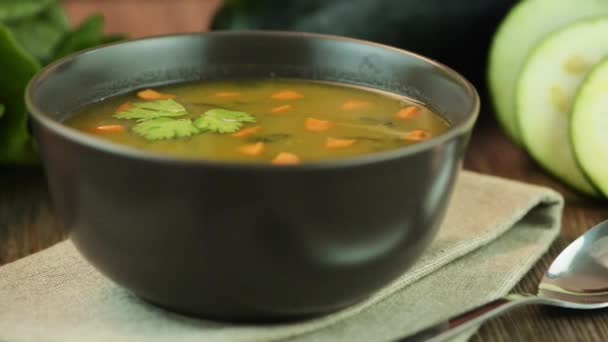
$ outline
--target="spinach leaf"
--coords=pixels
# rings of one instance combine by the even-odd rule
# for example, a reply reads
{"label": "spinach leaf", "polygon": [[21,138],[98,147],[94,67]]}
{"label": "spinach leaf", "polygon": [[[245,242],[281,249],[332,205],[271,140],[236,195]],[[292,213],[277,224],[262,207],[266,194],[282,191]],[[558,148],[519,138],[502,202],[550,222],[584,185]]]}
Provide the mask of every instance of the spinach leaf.
{"label": "spinach leaf", "polygon": [[104,23],[104,17],[101,15],[93,15],[86,20],[76,29],[65,34],[56,47],[53,56],[54,59],[58,59],[77,51],[83,50],[89,48],[102,44],[104,41],[103,29]]}
{"label": "spinach leaf", "polygon": [[31,78],[40,68],[40,64],[24,50],[7,27],[0,24],[0,65],[2,65],[2,72],[0,72],[0,102],[4,107],[4,113],[0,119],[0,163],[9,162],[33,162],[38,159],[33,140],[28,132],[27,123],[27,113],[23,98],[24,89]]}
{"label": "spinach leaf", "polygon": [[31,17],[37,15],[45,9],[56,0],[2,0],[0,3],[0,22],[5,23]]}
{"label": "spinach leaf", "polygon": [[59,58],[76,51],[105,43],[125,39],[118,35],[103,37],[103,18],[99,16],[92,16],[72,32],[65,12],[59,0],[0,0],[0,163],[25,163],[38,161],[34,142],[27,128],[27,111],[23,98],[25,89],[29,81],[41,67]]}
{"label": "spinach leaf", "polygon": [[128,38],[126,35],[122,34],[110,34],[103,37],[102,42],[102,44],[108,44],[117,42],[122,41],[128,39]]}
{"label": "spinach leaf", "polygon": [[49,62],[56,45],[69,28],[69,24],[60,4],[54,1],[35,16],[34,16],[15,21],[11,21],[6,24],[11,30],[21,45],[35,58],[44,63]]}

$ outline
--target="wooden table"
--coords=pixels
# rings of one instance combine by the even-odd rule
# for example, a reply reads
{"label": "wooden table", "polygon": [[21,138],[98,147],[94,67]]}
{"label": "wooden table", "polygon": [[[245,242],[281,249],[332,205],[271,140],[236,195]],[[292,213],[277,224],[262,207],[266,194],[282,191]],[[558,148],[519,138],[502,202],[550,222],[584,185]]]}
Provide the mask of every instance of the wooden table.
{"label": "wooden table", "polygon": [[[608,218],[608,203],[586,199],[568,190],[541,170],[522,150],[508,140],[497,127],[491,114],[484,111],[472,139],[465,163],[466,169],[551,187],[561,192],[567,199],[561,235],[549,252],[520,283],[515,290],[534,292],[538,282],[551,261],[564,247],[596,223]],[[45,248],[65,238],[66,234],[52,211],[42,170],[38,167],[1,167],[0,172],[0,265],[10,262]],[[102,1],[84,0],[66,0],[66,5],[71,16],[76,23],[92,11],[101,10],[108,16],[108,31],[128,32],[135,37],[160,33],[202,30],[206,28],[218,0],[106,0]],[[608,341],[608,311],[576,312],[536,307],[525,307],[485,324],[472,341]],[[135,20],[145,10],[146,23]]]}

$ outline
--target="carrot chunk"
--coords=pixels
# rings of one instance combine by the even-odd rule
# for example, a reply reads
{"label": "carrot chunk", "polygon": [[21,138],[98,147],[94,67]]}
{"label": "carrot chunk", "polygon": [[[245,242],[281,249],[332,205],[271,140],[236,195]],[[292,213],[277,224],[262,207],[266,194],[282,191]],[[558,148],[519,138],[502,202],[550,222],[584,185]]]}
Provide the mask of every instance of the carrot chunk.
{"label": "carrot chunk", "polygon": [[239,148],[239,152],[245,155],[252,156],[257,156],[261,155],[264,151],[265,147],[264,143],[260,142],[256,143],[242,146]]}
{"label": "carrot chunk", "polygon": [[346,148],[350,147],[356,143],[356,139],[340,139],[329,137],[326,140],[326,148],[331,149],[337,149]]}
{"label": "carrot chunk", "polygon": [[423,130],[415,130],[410,132],[405,136],[405,140],[414,141],[421,141],[426,140],[430,138],[430,134],[427,132]]}
{"label": "carrot chunk", "polygon": [[396,118],[402,120],[407,120],[415,117],[417,114],[419,110],[417,107],[412,106],[401,109],[395,115]]}
{"label": "carrot chunk", "polygon": [[128,102],[127,102],[125,103],[124,103],[117,108],[116,113],[118,113],[130,110],[136,107],[132,104]]}
{"label": "carrot chunk", "polygon": [[287,152],[281,152],[272,160],[272,164],[277,165],[296,165],[300,164],[300,158],[295,154]]}
{"label": "carrot chunk", "polygon": [[220,98],[235,98],[240,96],[241,94],[238,92],[217,92],[219,93],[215,93],[214,96]]}
{"label": "carrot chunk", "polygon": [[117,133],[125,131],[125,127],[121,125],[102,125],[95,127],[95,131],[99,133]]}
{"label": "carrot chunk", "polygon": [[360,110],[363,109],[367,108],[372,105],[371,104],[370,102],[357,100],[350,100],[343,103],[340,108],[343,110],[348,111]]}
{"label": "carrot chunk", "polygon": [[233,137],[237,137],[241,138],[248,137],[255,134],[261,130],[261,127],[259,126],[252,126],[254,127],[250,127],[244,128],[232,134]]}
{"label": "carrot chunk", "polygon": [[292,110],[293,110],[293,106],[289,104],[284,105],[280,106],[279,106],[272,109],[271,112],[271,113],[276,114],[281,114],[289,112]]}
{"label": "carrot chunk", "polygon": [[276,93],[271,96],[272,99],[279,100],[295,100],[303,98],[303,94],[293,91],[289,90],[285,90]]}
{"label": "carrot chunk", "polygon": [[139,91],[137,94],[138,97],[144,100],[150,101],[157,100],[163,100],[172,99],[176,98],[176,96],[171,94],[167,94],[161,93],[151,89],[145,89],[147,90]]}
{"label": "carrot chunk", "polygon": [[305,126],[307,130],[315,132],[319,132],[328,130],[329,129],[335,125],[332,121],[321,120],[313,118],[307,118],[305,122]]}

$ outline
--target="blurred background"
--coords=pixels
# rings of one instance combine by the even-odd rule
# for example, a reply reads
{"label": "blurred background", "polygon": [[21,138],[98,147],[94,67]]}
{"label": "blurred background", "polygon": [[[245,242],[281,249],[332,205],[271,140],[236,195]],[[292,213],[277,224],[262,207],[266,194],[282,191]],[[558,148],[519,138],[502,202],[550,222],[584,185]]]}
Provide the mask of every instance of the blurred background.
{"label": "blurred background", "polygon": [[208,29],[213,15],[220,4],[221,0],[63,0],[67,13],[74,24],[79,24],[90,15],[96,13],[104,14],[106,22],[105,32],[109,34],[118,33],[126,33],[131,38],[138,38],[146,36],[180,32],[203,31]]}
{"label": "blurred background", "polygon": [[138,38],[146,36],[179,32],[205,31],[211,29],[261,29],[290,30],[336,34],[379,42],[407,49],[438,60],[462,73],[478,87],[483,98],[487,98],[485,80],[488,50],[495,30],[508,11],[518,1],[514,0],[468,0],[464,1],[440,0],[229,0],[64,0],[64,5],[73,23],[78,24],[93,13],[103,13],[106,21],[105,32],[109,34],[124,33],[130,38]]}

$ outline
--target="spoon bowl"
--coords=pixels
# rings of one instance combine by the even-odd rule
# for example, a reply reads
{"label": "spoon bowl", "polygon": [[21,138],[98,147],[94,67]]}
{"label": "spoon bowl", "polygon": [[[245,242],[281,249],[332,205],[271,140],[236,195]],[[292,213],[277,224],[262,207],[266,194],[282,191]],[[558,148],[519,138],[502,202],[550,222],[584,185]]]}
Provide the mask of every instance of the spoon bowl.
{"label": "spoon bowl", "polygon": [[423,341],[445,341],[472,327],[476,326],[513,308],[528,304],[539,304],[571,309],[579,309],[586,310],[608,308],[608,221],[604,221],[588,231],[570,244],[553,262],[542,279],[536,295],[530,294],[510,294],[423,330],[415,334],[400,340],[404,342]]}
{"label": "spoon bowl", "polygon": [[600,307],[608,306],[608,263],[608,220],[593,228],[570,244],[554,261],[544,276],[539,286],[538,295],[545,298],[551,298],[563,301],[582,304],[604,304]]}

